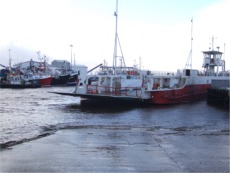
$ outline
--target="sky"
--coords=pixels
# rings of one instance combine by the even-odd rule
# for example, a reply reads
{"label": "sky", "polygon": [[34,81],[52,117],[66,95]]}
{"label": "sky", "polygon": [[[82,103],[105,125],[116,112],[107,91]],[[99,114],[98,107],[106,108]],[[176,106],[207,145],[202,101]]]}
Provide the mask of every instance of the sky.
{"label": "sky", "polygon": [[[71,49],[72,51],[72,63],[86,65],[90,69],[97,65],[106,61],[108,65],[112,65],[113,61],[114,39],[115,35],[115,21],[114,12],[116,9],[116,0],[0,0],[0,64],[9,65],[9,55],[14,64],[32,59],[39,62],[37,51],[39,51],[42,58],[45,54],[50,64],[55,59],[71,61]],[[228,16],[230,16],[230,0],[119,0],[118,5],[118,34],[125,61],[127,66],[137,65],[143,69],[154,71],[174,71],[184,68],[190,53],[191,47],[191,32],[193,37],[192,48],[192,68],[202,70],[203,57],[202,52],[212,47],[212,36],[214,39],[214,48],[219,46],[221,51],[225,53],[222,58],[226,60],[226,69],[230,70],[230,30]]]}

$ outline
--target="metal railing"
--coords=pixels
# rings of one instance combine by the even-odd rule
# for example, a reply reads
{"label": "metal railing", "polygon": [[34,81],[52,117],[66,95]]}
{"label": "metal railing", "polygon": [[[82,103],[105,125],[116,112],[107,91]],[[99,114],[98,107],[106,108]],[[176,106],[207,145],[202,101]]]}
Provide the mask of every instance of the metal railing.
{"label": "metal railing", "polygon": [[118,96],[136,97],[141,97],[141,87],[113,87],[105,86],[91,85],[87,85],[87,94],[103,95]]}

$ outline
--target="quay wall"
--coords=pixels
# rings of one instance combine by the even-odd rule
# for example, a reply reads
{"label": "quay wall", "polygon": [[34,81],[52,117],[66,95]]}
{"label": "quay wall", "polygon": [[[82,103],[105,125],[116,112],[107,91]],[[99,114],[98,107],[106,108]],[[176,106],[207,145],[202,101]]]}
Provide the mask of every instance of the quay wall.
{"label": "quay wall", "polygon": [[213,80],[211,86],[212,87],[208,89],[207,99],[207,103],[215,106],[219,106],[230,109],[229,108],[229,104],[230,90],[230,80]]}

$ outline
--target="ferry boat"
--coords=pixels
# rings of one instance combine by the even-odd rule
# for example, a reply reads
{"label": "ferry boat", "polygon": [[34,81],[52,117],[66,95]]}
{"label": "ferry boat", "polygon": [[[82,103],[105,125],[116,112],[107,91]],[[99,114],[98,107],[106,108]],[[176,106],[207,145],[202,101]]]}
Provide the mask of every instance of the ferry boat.
{"label": "ferry boat", "polygon": [[225,72],[225,62],[222,58],[223,53],[218,50],[210,49],[207,51],[203,51],[204,58],[203,65],[203,72],[190,68],[186,68],[182,70],[177,70],[177,73],[165,72],[166,73],[158,72],[153,72],[139,69],[135,67],[126,67],[123,56],[119,57],[122,61],[122,65],[117,67],[117,45],[119,44],[117,30],[117,9],[115,13],[116,21],[115,48],[114,49],[113,66],[100,66],[100,70],[96,74],[80,77],[75,90],[73,93],[61,93],[56,92],[54,93],[65,95],[75,96],[88,99],[110,101],[114,102],[116,101],[141,102],[155,104],[172,104],[193,101],[206,98],[208,88],[210,88],[212,80],[229,80],[229,73]]}
{"label": "ferry boat", "polygon": [[75,92],[69,95],[75,96],[79,96],[83,98],[103,100],[120,100],[146,102],[154,104],[169,104],[193,101],[206,98],[208,88],[210,88],[212,80],[229,80],[229,73],[222,71],[218,73],[214,71],[214,67],[218,67],[217,63],[221,62],[221,58],[222,52],[212,50],[208,51],[204,51],[204,62],[205,72],[200,72],[197,70],[189,69],[179,70],[175,73],[166,72],[162,73],[140,70],[136,68],[132,67],[127,68],[123,67],[116,68],[115,72],[113,67],[102,66],[101,70],[98,74],[94,75],[87,75],[85,82],[82,78],[76,87]]}

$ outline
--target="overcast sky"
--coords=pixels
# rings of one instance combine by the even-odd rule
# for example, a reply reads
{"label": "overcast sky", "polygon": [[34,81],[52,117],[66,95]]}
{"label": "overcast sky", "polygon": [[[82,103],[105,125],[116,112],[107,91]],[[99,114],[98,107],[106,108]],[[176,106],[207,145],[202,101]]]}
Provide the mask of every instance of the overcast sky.
{"label": "overcast sky", "polygon": [[[61,59],[71,61],[71,49],[70,45],[73,45],[72,52],[77,64],[82,64],[91,68],[101,63],[105,60],[112,66],[113,57],[115,22],[114,12],[116,8],[116,0],[0,0],[0,64],[8,65],[9,53],[9,48],[12,60],[12,64],[25,61],[32,59],[38,61],[37,51],[40,51],[42,56],[46,55],[50,62],[55,59]],[[154,71],[159,70],[167,70],[174,71],[184,68],[190,51],[191,25],[191,20],[193,17],[193,68],[202,69],[203,56],[201,52],[210,48],[213,35],[214,37],[214,47],[219,46],[221,51],[225,51],[226,68],[230,70],[230,36],[229,32],[230,0],[119,0],[118,19],[118,33],[127,66],[133,66],[135,62],[137,65],[141,56],[141,64],[142,68]]]}

